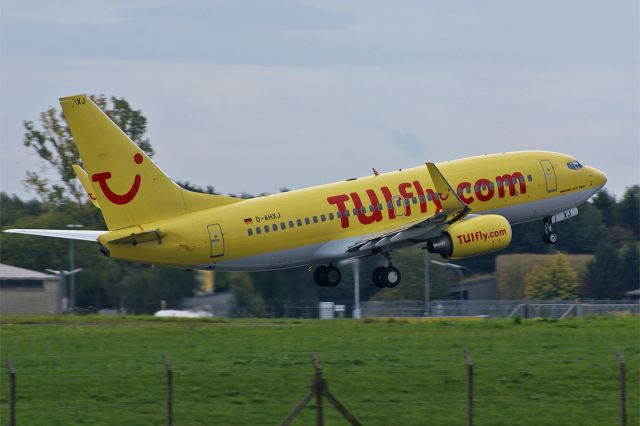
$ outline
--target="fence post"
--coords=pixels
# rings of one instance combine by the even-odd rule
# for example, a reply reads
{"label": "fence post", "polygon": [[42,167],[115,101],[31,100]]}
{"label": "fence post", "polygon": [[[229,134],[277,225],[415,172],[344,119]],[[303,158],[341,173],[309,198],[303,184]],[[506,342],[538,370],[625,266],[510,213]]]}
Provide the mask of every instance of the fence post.
{"label": "fence post", "polygon": [[16,375],[14,367],[10,358],[7,356],[5,359],[9,373],[9,411],[9,426],[15,426],[16,422],[16,413],[15,415],[16,407]]}
{"label": "fence post", "polygon": [[620,379],[620,423],[622,426],[626,426],[627,422],[626,409],[626,394],[625,371],[625,364],[623,356],[619,348],[616,348],[616,357],[618,361],[619,365]]}
{"label": "fence post", "polygon": [[172,426],[173,422],[172,401],[172,369],[169,358],[168,354],[164,353],[163,356],[165,369],[166,383],[166,426]]}
{"label": "fence post", "polygon": [[315,370],[315,385],[316,407],[317,405],[316,414],[316,422],[317,426],[323,426],[324,423],[323,418],[323,396],[324,392],[323,385],[322,368],[321,368],[317,354],[315,352],[311,354],[313,366]]}
{"label": "fence post", "polygon": [[467,425],[472,426],[473,424],[473,363],[470,352],[466,346],[464,349],[465,364],[467,365]]}

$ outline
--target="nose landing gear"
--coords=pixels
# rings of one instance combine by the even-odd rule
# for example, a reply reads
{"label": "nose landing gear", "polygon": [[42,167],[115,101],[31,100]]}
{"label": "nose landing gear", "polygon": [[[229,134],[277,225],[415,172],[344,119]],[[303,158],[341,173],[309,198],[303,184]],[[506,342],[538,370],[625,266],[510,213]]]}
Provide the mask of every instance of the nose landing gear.
{"label": "nose landing gear", "polygon": [[544,232],[543,241],[547,244],[556,244],[558,240],[558,236],[554,231],[553,233],[551,217],[548,217],[544,219]]}
{"label": "nose landing gear", "polygon": [[341,278],[341,274],[338,268],[331,264],[327,266],[323,265],[317,267],[314,272],[314,280],[316,284],[322,287],[334,287],[340,284]]}

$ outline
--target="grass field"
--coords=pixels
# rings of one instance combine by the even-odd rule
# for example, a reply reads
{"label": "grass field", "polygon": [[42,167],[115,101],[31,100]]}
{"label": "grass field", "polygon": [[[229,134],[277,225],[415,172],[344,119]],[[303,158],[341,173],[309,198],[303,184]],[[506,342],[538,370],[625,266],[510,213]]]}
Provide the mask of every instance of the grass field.
{"label": "grass field", "polygon": [[[520,323],[504,320],[416,323],[402,321],[306,320],[184,320],[131,317],[120,318],[88,317],[4,317],[0,331],[2,355],[13,359],[18,379],[17,421],[18,425],[164,425],[164,374],[161,354],[168,353],[174,368],[174,417],[176,425],[277,425],[308,391],[312,370],[308,354],[318,352],[331,391],[364,425],[460,425],[465,423],[466,373],[462,349],[469,346],[475,365],[475,425],[613,425],[618,424],[618,368],[613,348],[620,347],[626,359],[629,424],[639,423],[640,317],[602,317],[558,321],[524,320]],[[1,422],[5,425],[7,412],[7,369],[2,366]],[[304,425],[314,424],[313,403],[293,424]],[[327,425],[346,424],[335,410],[326,408]]]}

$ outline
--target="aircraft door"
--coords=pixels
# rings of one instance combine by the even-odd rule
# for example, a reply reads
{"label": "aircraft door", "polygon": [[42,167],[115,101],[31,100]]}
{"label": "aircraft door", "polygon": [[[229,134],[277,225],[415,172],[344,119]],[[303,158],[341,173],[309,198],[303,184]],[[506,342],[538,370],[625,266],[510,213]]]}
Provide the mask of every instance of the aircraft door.
{"label": "aircraft door", "polygon": [[222,230],[220,224],[209,224],[207,228],[210,241],[210,258],[212,258],[224,256],[224,239]]}
{"label": "aircraft door", "polygon": [[557,180],[554,167],[549,160],[541,160],[540,162],[542,167],[545,178],[546,184],[547,192],[553,192],[557,190]]}
{"label": "aircraft door", "polygon": [[398,195],[393,197],[393,205],[396,217],[397,216],[404,216],[405,214],[405,199],[401,196]]}

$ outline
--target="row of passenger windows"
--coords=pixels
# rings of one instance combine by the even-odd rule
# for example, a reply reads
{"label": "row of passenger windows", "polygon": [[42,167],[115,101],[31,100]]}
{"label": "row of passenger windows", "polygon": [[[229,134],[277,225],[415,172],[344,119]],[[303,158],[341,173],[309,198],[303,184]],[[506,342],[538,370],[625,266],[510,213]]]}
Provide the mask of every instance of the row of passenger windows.
{"label": "row of passenger windows", "polygon": [[[280,224],[274,223],[269,225],[259,226],[252,228],[248,228],[247,232],[250,237],[255,234],[259,235],[263,233],[275,232],[276,231],[294,228],[297,224],[297,227],[303,227],[303,219],[297,219],[296,221],[290,220],[287,222],[281,222]],[[336,217],[341,218],[341,214],[339,211],[336,216],[332,212],[327,215],[323,214],[316,216],[304,218],[304,225],[309,225],[312,223],[316,224],[320,222],[326,222],[327,220],[333,221]],[[349,216],[348,210],[345,215]]]}

